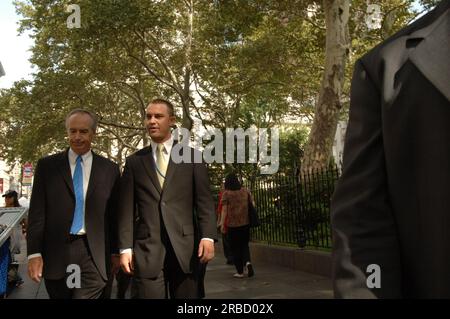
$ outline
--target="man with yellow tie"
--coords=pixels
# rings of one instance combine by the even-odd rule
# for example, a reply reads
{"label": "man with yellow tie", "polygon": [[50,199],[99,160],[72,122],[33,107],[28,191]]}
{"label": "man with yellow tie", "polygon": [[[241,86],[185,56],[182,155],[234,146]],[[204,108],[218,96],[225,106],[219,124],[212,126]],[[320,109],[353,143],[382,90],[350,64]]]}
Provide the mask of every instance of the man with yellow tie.
{"label": "man with yellow tie", "polygon": [[191,161],[176,163],[172,160],[172,150],[175,143],[170,130],[175,125],[174,107],[169,101],[162,99],[154,99],[146,108],[146,127],[152,140],[150,146],[146,147],[127,158],[120,184],[120,198],[118,210],[118,233],[120,253],[120,264],[125,273],[133,274],[132,298],[175,298],[180,299],[199,298],[198,279],[199,262],[206,263],[214,257],[214,241],[217,235],[214,205],[210,190],[209,178],[206,166],[203,162],[195,163],[194,158],[202,158],[195,155],[196,150],[189,147],[183,147],[182,152],[190,152]]}

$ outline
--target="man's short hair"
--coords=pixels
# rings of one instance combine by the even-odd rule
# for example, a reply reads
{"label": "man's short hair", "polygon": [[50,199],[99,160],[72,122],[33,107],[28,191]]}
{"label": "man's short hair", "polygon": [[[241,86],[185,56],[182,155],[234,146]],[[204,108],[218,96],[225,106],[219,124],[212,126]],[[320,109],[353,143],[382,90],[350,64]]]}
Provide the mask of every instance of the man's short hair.
{"label": "man's short hair", "polygon": [[91,127],[94,133],[95,132],[96,132],[97,125],[98,123],[97,116],[93,113],[87,110],[83,109],[73,109],[66,117],[65,122],[66,130],[68,127],[68,120],[72,115],[77,114],[85,114],[91,117],[92,123]]}
{"label": "man's short hair", "polygon": [[167,100],[160,98],[155,98],[148,104],[163,104],[167,106],[169,112],[169,116],[173,116],[175,115],[174,108],[173,104]]}

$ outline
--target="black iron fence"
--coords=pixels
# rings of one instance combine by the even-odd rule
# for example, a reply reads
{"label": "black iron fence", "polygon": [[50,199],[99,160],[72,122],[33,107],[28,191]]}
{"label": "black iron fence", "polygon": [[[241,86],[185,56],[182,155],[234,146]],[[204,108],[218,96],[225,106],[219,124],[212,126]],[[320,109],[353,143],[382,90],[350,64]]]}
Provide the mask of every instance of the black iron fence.
{"label": "black iron fence", "polygon": [[251,191],[262,223],[259,227],[252,229],[252,240],[264,242],[269,244],[296,245],[300,247],[331,248],[330,207],[330,203],[336,181],[339,177],[339,170],[336,166],[331,168],[317,169],[299,176],[283,176],[278,174],[259,178],[252,182],[248,182],[245,186]]}

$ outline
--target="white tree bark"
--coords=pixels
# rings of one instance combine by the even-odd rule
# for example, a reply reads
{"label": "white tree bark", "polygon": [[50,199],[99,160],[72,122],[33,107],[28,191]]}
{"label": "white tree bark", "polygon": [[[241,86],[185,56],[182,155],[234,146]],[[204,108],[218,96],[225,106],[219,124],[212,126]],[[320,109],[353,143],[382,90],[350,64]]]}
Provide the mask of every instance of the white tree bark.
{"label": "white tree bark", "polygon": [[337,125],[339,112],[342,106],[340,98],[344,80],[345,65],[349,54],[350,42],[348,29],[349,11],[349,0],[323,0],[323,6],[326,22],[326,40],[325,67],[318,101],[316,105],[314,119],[312,127],[306,147],[302,162],[302,171],[308,171],[326,166],[329,162],[331,155],[333,142]]}

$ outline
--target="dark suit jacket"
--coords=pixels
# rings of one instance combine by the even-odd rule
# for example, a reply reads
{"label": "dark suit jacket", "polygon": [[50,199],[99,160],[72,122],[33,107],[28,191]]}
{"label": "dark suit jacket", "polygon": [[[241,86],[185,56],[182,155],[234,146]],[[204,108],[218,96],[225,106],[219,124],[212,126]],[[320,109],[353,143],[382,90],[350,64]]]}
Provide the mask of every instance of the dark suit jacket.
{"label": "dark suit jacket", "polygon": [[[75,204],[75,199],[68,155],[68,150],[60,153],[43,158],[38,161],[35,174],[29,212],[29,224],[27,234],[27,254],[42,253],[44,263],[43,278],[48,279],[60,279],[65,276],[68,263],[70,238],[70,230],[73,219]],[[85,201],[85,224],[87,239],[94,263],[104,279],[107,279],[109,273],[110,255],[117,248],[117,244],[113,237],[114,233],[111,228],[115,223],[114,219],[117,207],[117,195],[120,172],[118,167],[115,163],[92,152],[93,158],[90,178]]]}
{"label": "dark suit jacket", "polygon": [[[336,297],[381,297],[386,298],[409,297],[450,297],[450,63],[450,0],[440,2],[437,8],[372,50],[356,63],[352,82],[350,116],[345,145],[343,174],[339,181],[332,201],[333,255],[333,278]],[[367,289],[366,279],[371,273],[366,271],[369,264],[378,264],[381,270],[381,288]]]}
{"label": "dark suit jacket", "polygon": [[[119,248],[133,248],[134,256],[135,276],[145,278],[152,278],[157,276],[163,267],[165,255],[165,247],[167,239],[162,231],[162,224],[166,228],[169,239],[182,270],[186,273],[191,273],[198,265],[196,237],[216,239],[217,235],[214,205],[210,190],[208,173],[205,163],[193,163],[194,150],[190,148],[192,163],[175,163],[170,159],[166,175],[166,179],[163,189],[160,187],[155,170],[155,165],[152,153],[152,148],[149,146],[128,157],[120,184],[120,197],[118,217],[119,223]],[[138,224],[133,226],[133,212],[137,206]]]}

